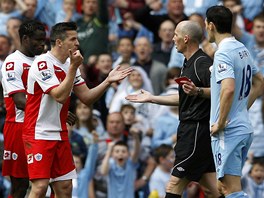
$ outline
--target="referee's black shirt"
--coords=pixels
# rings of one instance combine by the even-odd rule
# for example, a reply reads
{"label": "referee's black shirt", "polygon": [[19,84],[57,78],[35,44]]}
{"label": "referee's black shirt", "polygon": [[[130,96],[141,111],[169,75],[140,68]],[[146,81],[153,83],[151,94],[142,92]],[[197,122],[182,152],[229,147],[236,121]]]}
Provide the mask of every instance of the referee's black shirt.
{"label": "referee's black shirt", "polygon": [[[188,96],[183,90],[181,86],[179,86],[179,115],[180,121],[192,121],[197,122],[195,121],[209,122],[210,112],[210,100],[202,97],[196,96]],[[210,77],[211,73],[209,69],[213,63],[212,59],[205,53],[200,49],[187,61],[185,58],[183,69],[182,67],[181,76],[185,76],[192,80],[196,87],[210,87]]]}

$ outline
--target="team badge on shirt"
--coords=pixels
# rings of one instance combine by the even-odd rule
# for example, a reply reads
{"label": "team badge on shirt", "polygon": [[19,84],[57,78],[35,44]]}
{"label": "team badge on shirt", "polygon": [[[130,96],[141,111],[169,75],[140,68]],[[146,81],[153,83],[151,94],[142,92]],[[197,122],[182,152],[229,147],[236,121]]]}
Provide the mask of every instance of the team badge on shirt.
{"label": "team badge on shirt", "polygon": [[227,66],[224,62],[223,64],[219,64],[218,67],[218,72],[220,73],[227,70]]}
{"label": "team badge on shirt", "polygon": [[42,158],[42,154],[38,153],[34,155],[34,157],[36,161],[40,161]]}
{"label": "team badge on shirt", "polygon": [[42,80],[45,81],[51,78],[52,76],[51,71],[50,70],[46,70],[41,72]]}
{"label": "team badge on shirt", "polygon": [[46,61],[41,61],[37,63],[38,65],[39,72],[40,71],[48,69]]}
{"label": "team badge on shirt", "polygon": [[6,71],[9,71],[14,70],[14,62],[7,62],[6,65]]}
{"label": "team badge on shirt", "polygon": [[16,153],[12,153],[12,158],[13,160],[17,160],[18,156]]}

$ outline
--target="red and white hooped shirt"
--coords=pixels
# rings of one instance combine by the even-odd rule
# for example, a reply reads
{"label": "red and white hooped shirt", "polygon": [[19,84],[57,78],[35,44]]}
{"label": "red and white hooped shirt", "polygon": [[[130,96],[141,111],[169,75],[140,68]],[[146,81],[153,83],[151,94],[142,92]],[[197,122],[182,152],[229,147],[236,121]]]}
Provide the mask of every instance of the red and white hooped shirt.
{"label": "red and white hooped shirt", "polygon": [[5,60],[2,66],[1,73],[2,71],[2,82],[4,97],[6,108],[7,113],[6,116],[6,122],[20,122],[20,123],[24,121],[24,111],[17,109],[14,102],[12,98],[12,94],[20,92],[26,92],[27,81],[28,73],[30,66],[35,58],[36,57],[28,57],[24,55],[24,54],[17,50],[16,51],[8,56]]}
{"label": "red and white hooped shirt", "polygon": [[[68,139],[68,135],[67,131],[66,122],[70,100],[70,95],[66,103],[63,104],[59,103],[48,94],[50,90],[58,86],[64,79],[68,71],[70,64],[69,58],[65,63],[62,63],[49,52],[45,54],[41,55],[35,59],[29,71],[28,78],[28,82],[27,92],[28,96],[26,106],[24,126],[26,130],[24,130],[23,135],[25,138],[29,138],[47,140],[64,140]],[[78,68],[75,78],[74,83],[74,87],[85,83]]]}

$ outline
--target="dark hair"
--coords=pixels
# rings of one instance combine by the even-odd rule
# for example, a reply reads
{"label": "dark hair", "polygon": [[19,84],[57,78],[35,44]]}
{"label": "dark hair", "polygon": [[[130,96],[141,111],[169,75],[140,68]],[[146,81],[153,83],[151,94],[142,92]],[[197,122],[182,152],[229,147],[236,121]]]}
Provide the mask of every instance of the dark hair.
{"label": "dark hair", "polygon": [[127,150],[129,150],[128,146],[124,141],[120,140],[121,141],[117,141],[114,145],[114,147],[117,146],[123,146],[127,148]]}
{"label": "dark hair", "polygon": [[25,35],[30,37],[34,35],[35,34],[37,30],[45,32],[45,28],[44,24],[36,20],[26,20],[28,21],[24,21],[20,26],[18,31],[19,33],[20,40],[22,41],[23,36]]}
{"label": "dark hair", "polygon": [[123,104],[121,107],[120,112],[121,112],[126,108],[133,110],[135,112],[136,111],[135,107],[130,104]]}
{"label": "dark hair", "polygon": [[163,145],[161,145],[155,149],[154,149],[153,153],[155,161],[159,164],[160,163],[159,160],[160,157],[166,158],[168,155],[172,150],[173,149],[171,145],[161,144]]}
{"label": "dark hair", "polygon": [[[90,111],[90,115],[87,121],[86,122],[86,126],[90,133],[94,130],[95,130],[96,126],[94,126],[93,119],[93,114],[92,109],[93,111],[93,106],[91,106],[93,105],[89,106],[83,103],[78,99],[77,99],[75,103],[75,113],[76,115],[76,111],[79,105],[83,104],[89,108],[91,112]],[[80,124],[79,120],[77,120],[77,122],[75,124],[77,129],[79,129],[81,127]]]}
{"label": "dark hair", "polygon": [[208,9],[206,12],[206,19],[208,23],[212,22],[215,26],[217,30],[218,33],[231,33],[232,27],[233,15],[231,11],[227,8],[223,6],[213,6],[209,8]]}
{"label": "dark hair", "polygon": [[66,37],[66,31],[75,30],[77,30],[77,26],[75,22],[61,22],[63,23],[58,23],[53,26],[51,30],[50,36],[50,40],[51,46],[54,46],[57,39],[64,40]]}

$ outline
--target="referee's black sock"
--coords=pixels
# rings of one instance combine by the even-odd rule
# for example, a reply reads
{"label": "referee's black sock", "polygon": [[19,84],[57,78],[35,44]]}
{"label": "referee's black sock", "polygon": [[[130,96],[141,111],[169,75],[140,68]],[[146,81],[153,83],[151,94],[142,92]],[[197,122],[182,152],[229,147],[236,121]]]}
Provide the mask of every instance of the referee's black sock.
{"label": "referee's black sock", "polygon": [[166,192],[165,198],[181,198],[181,195],[175,194],[170,193]]}

